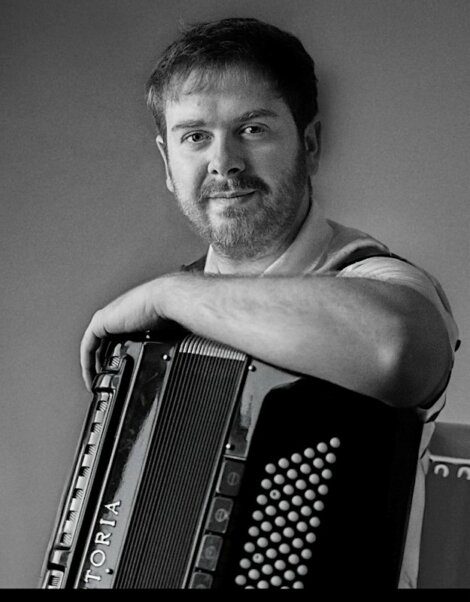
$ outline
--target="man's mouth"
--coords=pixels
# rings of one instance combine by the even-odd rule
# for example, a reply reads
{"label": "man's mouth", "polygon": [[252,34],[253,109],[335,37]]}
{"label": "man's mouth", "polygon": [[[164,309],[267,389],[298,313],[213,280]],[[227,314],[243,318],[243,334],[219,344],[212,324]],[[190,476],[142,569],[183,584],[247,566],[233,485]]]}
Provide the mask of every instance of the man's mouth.
{"label": "man's mouth", "polygon": [[238,199],[250,196],[257,191],[253,190],[241,190],[237,191],[224,192],[216,193],[212,194],[207,198],[220,200],[221,199],[225,200]]}

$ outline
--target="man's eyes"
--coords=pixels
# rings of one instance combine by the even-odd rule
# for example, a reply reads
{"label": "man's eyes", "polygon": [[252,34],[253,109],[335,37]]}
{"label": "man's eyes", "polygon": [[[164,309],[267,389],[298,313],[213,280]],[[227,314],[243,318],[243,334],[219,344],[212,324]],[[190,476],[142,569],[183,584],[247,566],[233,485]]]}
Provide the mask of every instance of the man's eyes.
{"label": "man's eyes", "polygon": [[[182,143],[186,142],[190,144],[195,146],[200,145],[206,142],[211,138],[211,134],[207,132],[201,131],[186,133],[182,138]],[[238,134],[244,137],[253,138],[257,138],[263,135],[267,132],[266,126],[256,125],[247,125],[240,128]]]}
{"label": "man's eyes", "polygon": [[183,142],[188,142],[194,144],[200,144],[205,141],[209,138],[209,135],[203,132],[191,132],[193,133],[186,134],[182,139]]}
{"label": "man's eyes", "polygon": [[242,132],[243,134],[252,135],[254,136],[264,134],[266,131],[266,127],[265,127],[258,125],[249,125],[242,128]]}

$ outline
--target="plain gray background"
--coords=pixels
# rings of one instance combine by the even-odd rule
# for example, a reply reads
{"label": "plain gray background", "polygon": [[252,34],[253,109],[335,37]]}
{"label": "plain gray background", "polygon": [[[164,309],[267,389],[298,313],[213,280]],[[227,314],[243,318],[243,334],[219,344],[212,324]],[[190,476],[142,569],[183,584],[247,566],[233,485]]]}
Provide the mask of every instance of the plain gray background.
{"label": "plain gray background", "polygon": [[126,289],[196,258],[205,248],[187,228],[164,184],[164,173],[154,141],[153,123],[144,103],[144,85],[154,59],[177,34],[178,23],[233,16],[255,16],[296,33],[317,62],[324,147],[321,169],[315,183],[317,199],[331,218],[374,234],[397,252],[436,275],[450,298],[463,340],[441,421],[470,423],[469,387],[469,183],[470,3],[465,0],[258,0],[254,1],[126,0],[2,0],[0,6],[1,74],[1,232],[2,332],[0,448],[0,588],[35,587],[63,485],[69,471],[90,397],[81,383],[78,358],[79,340],[93,312]]}

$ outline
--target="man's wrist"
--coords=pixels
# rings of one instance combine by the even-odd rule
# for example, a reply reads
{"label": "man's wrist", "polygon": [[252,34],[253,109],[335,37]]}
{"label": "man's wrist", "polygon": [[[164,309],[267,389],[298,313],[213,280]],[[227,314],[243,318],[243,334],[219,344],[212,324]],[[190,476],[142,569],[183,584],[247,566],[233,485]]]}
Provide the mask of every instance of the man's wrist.
{"label": "man's wrist", "polygon": [[178,302],[178,298],[182,293],[181,289],[182,281],[187,274],[182,274],[178,272],[174,272],[163,275],[153,281],[150,291],[150,301],[155,316],[166,319],[175,319],[175,309]]}

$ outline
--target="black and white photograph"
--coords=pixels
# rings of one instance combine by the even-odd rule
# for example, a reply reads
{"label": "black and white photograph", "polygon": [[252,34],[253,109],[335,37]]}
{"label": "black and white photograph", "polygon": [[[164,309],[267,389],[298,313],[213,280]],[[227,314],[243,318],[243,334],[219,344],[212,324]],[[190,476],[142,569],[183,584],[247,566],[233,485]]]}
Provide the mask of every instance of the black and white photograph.
{"label": "black and white photograph", "polygon": [[71,589],[179,590],[305,589],[311,592],[469,589],[470,585],[470,111],[470,3],[463,0],[4,0],[0,1],[1,125],[0,262],[2,277],[0,396],[0,590]]}

